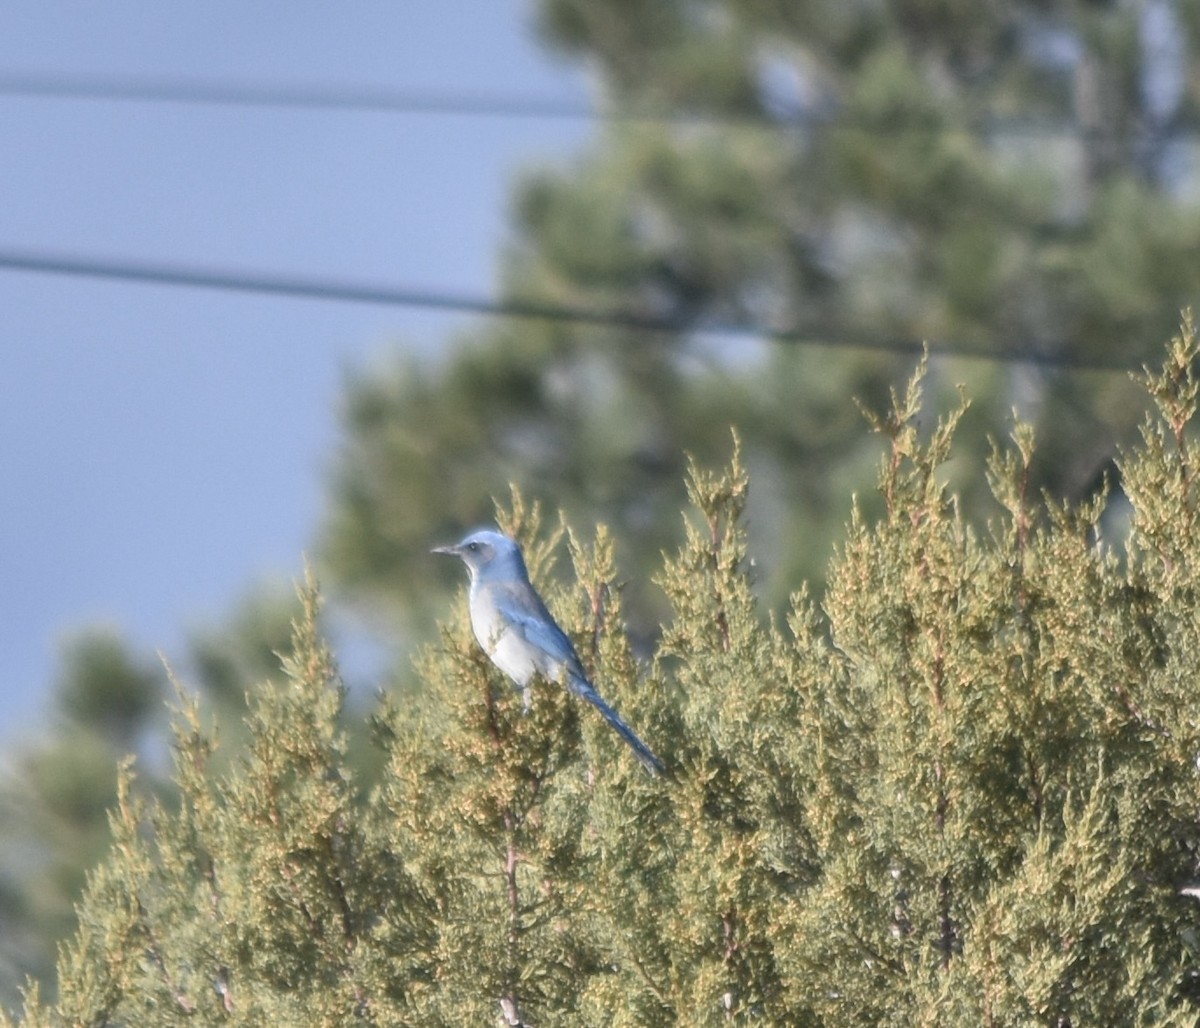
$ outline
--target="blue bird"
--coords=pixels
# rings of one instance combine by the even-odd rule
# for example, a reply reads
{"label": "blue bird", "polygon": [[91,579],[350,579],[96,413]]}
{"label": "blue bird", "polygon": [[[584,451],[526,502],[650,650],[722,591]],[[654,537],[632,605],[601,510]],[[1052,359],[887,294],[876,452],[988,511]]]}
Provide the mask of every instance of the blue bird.
{"label": "blue bird", "polygon": [[651,774],[662,774],[665,766],[593,687],[569,638],[557,624],[529,580],[521,549],[514,540],[496,531],[484,530],[473,532],[456,545],[437,547],[431,552],[458,556],[466,565],[470,575],[469,608],[473,634],[494,665],[525,690],[535,675],[564,684],[572,694],[591,703],[623,738]]}

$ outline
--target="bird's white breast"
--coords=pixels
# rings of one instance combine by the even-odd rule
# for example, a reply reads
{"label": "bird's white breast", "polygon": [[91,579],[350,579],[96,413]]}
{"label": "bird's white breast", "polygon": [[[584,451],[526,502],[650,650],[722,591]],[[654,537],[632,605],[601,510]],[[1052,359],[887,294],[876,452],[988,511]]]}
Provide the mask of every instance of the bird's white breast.
{"label": "bird's white breast", "polygon": [[470,600],[470,615],[473,632],[480,645],[495,665],[519,686],[524,687],[540,668],[535,659],[537,651],[527,643],[520,633],[507,624],[486,591],[473,591]]}

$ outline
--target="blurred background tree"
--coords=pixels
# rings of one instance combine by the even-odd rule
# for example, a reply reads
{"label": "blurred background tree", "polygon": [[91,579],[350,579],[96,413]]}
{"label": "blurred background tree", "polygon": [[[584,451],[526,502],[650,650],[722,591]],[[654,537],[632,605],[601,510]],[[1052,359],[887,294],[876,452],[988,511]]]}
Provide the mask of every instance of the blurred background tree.
{"label": "blurred background tree", "polygon": [[[1194,147],[1182,133],[1196,109],[1196,84],[1188,75],[1200,14],[1195,2],[1008,2],[980,7],[952,0],[871,3],[682,0],[645,6],[623,0],[543,0],[538,21],[547,44],[591,70],[602,119],[593,144],[565,168],[528,173],[516,189],[513,239],[503,257],[503,299],[514,304],[548,304],[612,316],[605,324],[508,319],[466,339],[435,369],[402,361],[349,383],[324,552],[332,579],[397,624],[443,597],[427,589],[427,543],[487,516],[510,479],[572,515],[613,525],[623,566],[634,580],[677,535],[685,452],[711,463],[726,453],[729,425],[739,427],[756,487],[749,510],[753,550],[772,559],[758,571],[766,600],[776,608],[801,579],[819,581],[855,491],[871,493],[874,453],[847,396],[879,407],[884,387],[902,377],[922,339],[932,346],[934,391],[965,381],[974,402],[960,438],[972,457],[1005,432],[1015,406],[1043,440],[1034,483],[1070,499],[1096,492],[1140,414],[1137,392],[1122,372],[1152,358],[1195,293],[1194,253],[1200,221]],[[662,601],[634,587],[628,611],[643,635],[657,624]],[[987,503],[977,486],[959,482],[969,505]]]}

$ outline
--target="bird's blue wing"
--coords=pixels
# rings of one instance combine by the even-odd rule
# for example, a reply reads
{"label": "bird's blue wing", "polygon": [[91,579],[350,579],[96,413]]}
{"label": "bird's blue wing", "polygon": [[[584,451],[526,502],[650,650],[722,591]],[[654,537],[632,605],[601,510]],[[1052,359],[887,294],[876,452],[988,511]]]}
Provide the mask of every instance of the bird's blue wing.
{"label": "bird's blue wing", "polygon": [[522,584],[497,589],[494,599],[498,611],[503,619],[524,637],[526,641],[547,655],[551,660],[564,665],[575,674],[583,676],[583,670],[577,654],[569,638],[557,624],[533,589]]}
{"label": "bird's blue wing", "polygon": [[[631,747],[639,759],[651,774],[663,774],[664,767],[660,760],[617,713],[597,692],[588,679],[572,643],[552,617],[535,591],[524,582],[497,587],[493,596],[499,616],[528,643],[566,671],[563,684],[574,694],[592,704]],[[543,674],[557,675],[562,673],[550,665],[540,669]]]}

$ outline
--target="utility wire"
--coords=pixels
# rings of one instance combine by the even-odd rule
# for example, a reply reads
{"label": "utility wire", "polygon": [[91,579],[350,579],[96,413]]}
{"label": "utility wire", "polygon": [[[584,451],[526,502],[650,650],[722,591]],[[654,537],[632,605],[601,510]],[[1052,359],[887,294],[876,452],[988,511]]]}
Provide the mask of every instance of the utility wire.
{"label": "utility wire", "polygon": [[1034,343],[1006,344],[1003,351],[978,350],[948,341],[893,338],[854,332],[791,328],[715,319],[688,320],[616,309],[596,309],[518,298],[490,299],[450,292],[359,283],[334,279],[281,275],[0,248],[0,270],[270,295],[325,301],[355,302],[506,318],[559,322],[655,333],[716,335],[771,340],[812,347],[854,348],[905,355],[918,354],[927,348],[931,354],[1007,363],[1027,363],[1045,367],[1124,372],[1138,367],[1137,363],[1104,356],[1064,354]]}
{"label": "utility wire", "polygon": [[137,79],[0,73],[0,96],[97,101],[117,101],[203,105],[369,111],[399,113],[548,119],[594,119],[598,114],[583,104],[530,97],[448,94],[354,87],[282,86],[143,78]]}
{"label": "utility wire", "polygon": [[[884,117],[850,116],[836,110],[797,109],[774,114],[761,111],[720,111],[683,108],[640,108],[636,106],[599,110],[585,103],[532,97],[420,92],[364,87],[286,86],[179,79],[55,76],[0,72],[0,97],[270,108],[449,116],[671,124],[708,124],[755,127],[770,131],[792,131],[803,128],[833,131],[856,130],[888,135],[906,132],[943,135],[962,132],[973,135],[1086,136],[1089,131],[1073,122],[983,115],[958,123],[944,123],[923,112],[893,112]],[[1178,134],[1194,135],[1197,126],[1181,125]]]}

